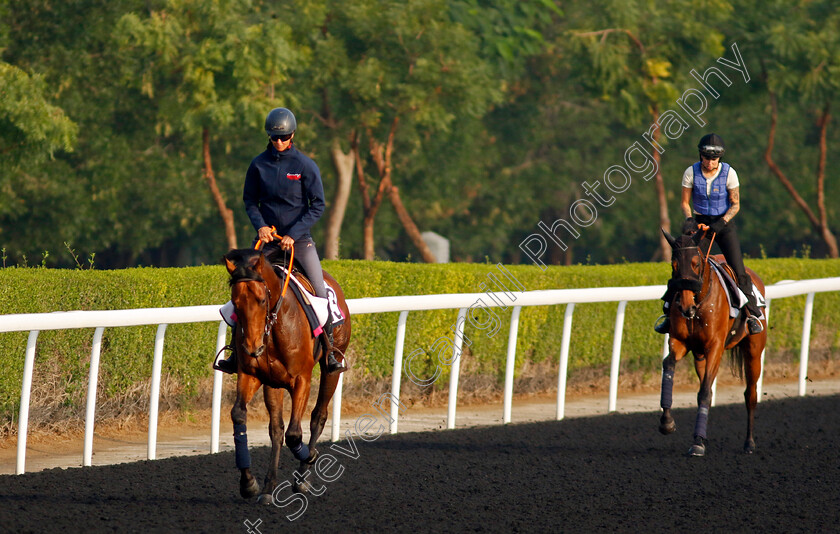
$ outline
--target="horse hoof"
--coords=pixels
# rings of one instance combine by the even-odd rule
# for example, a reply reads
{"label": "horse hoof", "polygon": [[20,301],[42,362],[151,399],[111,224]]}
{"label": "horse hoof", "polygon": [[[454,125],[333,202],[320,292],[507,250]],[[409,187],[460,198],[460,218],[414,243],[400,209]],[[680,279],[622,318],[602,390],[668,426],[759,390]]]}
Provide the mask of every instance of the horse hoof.
{"label": "horse hoof", "polygon": [[701,457],[705,456],[705,445],[699,444],[692,445],[687,454],[688,456],[697,457]]}
{"label": "horse hoof", "polygon": [[257,500],[258,505],[259,504],[266,505],[270,505],[274,503],[273,495],[269,494],[260,494]]}
{"label": "horse hoof", "polygon": [[664,435],[672,434],[676,429],[676,423],[672,420],[668,422],[661,422],[659,428],[660,433]]}
{"label": "horse hoof", "polygon": [[309,458],[303,462],[301,463],[308,465],[313,465],[317,460],[320,454],[318,450],[312,447]]}
{"label": "horse hoof", "polygon": [[250,482],[246,485],[240,484],[240,494],[243,498],[248,499],[257,495],[260,490],[259,485],[255,479],[251,478]]}
{"label": "horse hoof", "polygon": [[744,452],[747,454],[751,454],[755,453],[756,449],[756,446],[754,440],[749,440],[745,442],[744,447]]}
{"label": "horse hoof", "polygon": [[312,486],[308,481],[304,480],[300,483],[296,482],[294,485],[293,489],[295,493],[310,493]]}

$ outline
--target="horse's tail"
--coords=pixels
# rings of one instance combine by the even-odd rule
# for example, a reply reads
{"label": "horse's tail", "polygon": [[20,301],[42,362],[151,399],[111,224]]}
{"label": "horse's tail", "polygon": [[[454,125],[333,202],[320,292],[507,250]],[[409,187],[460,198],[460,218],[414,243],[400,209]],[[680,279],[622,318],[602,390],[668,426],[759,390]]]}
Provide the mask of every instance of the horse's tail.
{"label": "horse's tail", "polygon": [[745,360],[744,355],[744,348],[743,350],[739,344],[729,350],[730,362],[730,367],[732,374],[742,380],[744,379],[744,364]]}

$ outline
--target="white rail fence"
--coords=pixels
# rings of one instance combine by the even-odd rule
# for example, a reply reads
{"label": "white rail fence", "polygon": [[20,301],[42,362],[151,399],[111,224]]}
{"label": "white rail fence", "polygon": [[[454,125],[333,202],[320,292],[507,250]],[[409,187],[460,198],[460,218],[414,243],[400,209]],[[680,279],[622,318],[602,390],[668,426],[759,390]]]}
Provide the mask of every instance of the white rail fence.
{"label": "white rail fence", "polygon": [[[98,311],[78,311],[30,314],[0,315],[0,332],[29,331],[24,367],[19,415],[16,474],[24,473],[31,387],[37,338],[41,330],[95,328],[91,353],[85,421],[83,466],[91,466],[96,395],[102,334],[105,328],[147,325],[158,325],[154,349],[149,415],[148,460],[156,459],[158,403],[165,332],[168,324],[218,321],[217,352],[225,344],[227,325],[219,319],[218,305],[188,307]],[[559,363],[556,420],[564,418],[566,382],[572,322],[575,304],[588,303],[618,302],[611,363],[608,412],[615,411],[616,407],[621,342],[627,302],[659,299],[665,289],[664,285],[651,286],[550,290],[517,292],[509,329],[504,391],[503,420],[507,424],[511,419],[514,365],[519,316],[522,307],[566,304]],[[460,354],[466,311],[487,293],[471,293],[350,299],[348,303],[351,315],[400,312],[395,345],[391,395],[399,400],[407,317],[410,311],[459,309],[456,322],[455,355]],[[772,299],[807,295],[803,322],[800,358],[799,395],[805,395],[812,314],[815,293],[840,290],[840,277],[822,279],[781,282],[766,288],[768,318]],[[211,433],[211,452],[218,452],[222,382],[222,372],[215,371],[214,376]],[[456,356],[451,363],[447,424],[448,429],[455,428],[460,359]],[[340,435],[342,380],[340,380],[333,401],[331,439],[337,441]],[[392,401],[390,432],[397,433],[400,406]],[[662,356],[667,356],[667,335]],[[499,306],[493,300],[484,307]],[[759,380],[759,399],[761,399],[761,380]]]}

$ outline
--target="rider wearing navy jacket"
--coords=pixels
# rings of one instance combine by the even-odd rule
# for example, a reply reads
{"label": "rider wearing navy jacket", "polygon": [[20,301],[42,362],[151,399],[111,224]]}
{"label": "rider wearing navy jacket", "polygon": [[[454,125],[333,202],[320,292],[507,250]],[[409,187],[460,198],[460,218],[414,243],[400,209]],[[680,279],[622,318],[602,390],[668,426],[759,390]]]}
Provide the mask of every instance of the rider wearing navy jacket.
{"label": "rider wearing navy jacket", "polygon": [[[269,140],[266,150],[253,159],[247,171],[243,193],[243,199],[248,216],[258,234],[257,239],[267,244],[273,240],[272,225],[281,238],[280,245],[284,250],[293,247],[295,258],[303,268],[312,283],[316,296],[327,298],[319,257],[310,232],[312,227],[321,217],[325,208],[325,200],[319,168],[312,159],[300,152],[293,144],[296,127],[296,120],[293,113],[285,108],[276,108],[270,111],[264,124]],[[328,372],[340,372],[346,370],[343,362],[337,361],[332,350],[332,329],[329,323],[325,326]],[[235,351],[230,358],[219,362],[218,367],[225,372],[236,372]]]}
{"label": "rider wearing navy jacket", "polygon": [[[715,240],[728,263],[736,273],[738,285],[748,298],[744,311],[748,314],[747,323],[750,334],[760,333],[764,328],[758,319],[760,315],[752,288],[752,282],[745,270],[741,249],[735,226],[731,221],[740,210],[739,182],[737,174],[729,164],[719,161],[725,152],[723,140],[719,135],[713,133],[703,136],[698,145],[700,160],[685,170],[682,181],[681,209],[687,218],[683,226],[684,231],[696,229],[698,224],[706,224],[715,235]],[[664,297],[664,319],[654,327],[658,333],[668,333],[670,325],[668,319],[670,303],[675,293],[669,288]],[[702,241],[703,248],[709,247],[710,236]]]}

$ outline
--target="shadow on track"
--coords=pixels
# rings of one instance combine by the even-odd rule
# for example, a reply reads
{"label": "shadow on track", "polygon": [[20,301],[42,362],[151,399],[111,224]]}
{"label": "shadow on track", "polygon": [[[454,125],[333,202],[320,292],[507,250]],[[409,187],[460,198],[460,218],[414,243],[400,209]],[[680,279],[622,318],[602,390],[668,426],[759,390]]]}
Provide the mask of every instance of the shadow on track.
{"label": "shadow on track", "polygon": [[[354,460],[324,447],[339,460],[329,471],[334,475],[340,465],[344,470],[337,480],[324,484],[323,496],[309,496],[306,511],[292,524],[286,518],[301,507],[288,490],[279,495],[289,503],[286,508],[243,502],[236,492],[233,452],[99,467],[49,470],[20,476],[0,475],[0,523],[5,531],[98,531],[246,532],[246,519],[264,534],[295,528],[307,531],[475,531],[479,532],[548,531],[557,532],[694,530],[787,532],[832,530],[840,523],[840,455],[840,395],[771,401],[760,404],[756,415],[756,455],[744,455],[742,449],[743,405],[716,406],[707,457],[687,459],[684,448],[694,417],[694,409],[674,410],[678,432],[666,437],[657,433],[658,412],[578,418],[561,421],[386,436],[371,442],[355,441],[359,457]],[[268,461],[269,447],[254,448],[255,461]]]}

